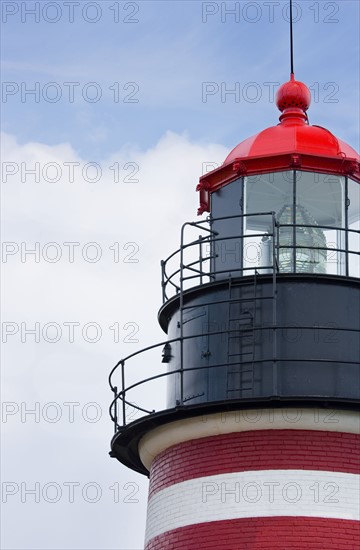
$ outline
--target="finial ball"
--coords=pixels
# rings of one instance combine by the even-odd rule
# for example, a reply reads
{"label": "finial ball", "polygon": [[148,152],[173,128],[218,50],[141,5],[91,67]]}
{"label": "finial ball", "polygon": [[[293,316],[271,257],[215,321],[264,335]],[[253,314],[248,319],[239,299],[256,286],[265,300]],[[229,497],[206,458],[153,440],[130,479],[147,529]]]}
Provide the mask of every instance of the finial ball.
{"label": "finial ball", "polygon": [[285,83],[277,90],[275,100],[278,108],[282,113],[285,109],[294,107],[302,109],[305,113],[309,107],[311,102],[311,94],[309,88],[303,83],[299,81],[294,80],[293,75],[291,80]]}

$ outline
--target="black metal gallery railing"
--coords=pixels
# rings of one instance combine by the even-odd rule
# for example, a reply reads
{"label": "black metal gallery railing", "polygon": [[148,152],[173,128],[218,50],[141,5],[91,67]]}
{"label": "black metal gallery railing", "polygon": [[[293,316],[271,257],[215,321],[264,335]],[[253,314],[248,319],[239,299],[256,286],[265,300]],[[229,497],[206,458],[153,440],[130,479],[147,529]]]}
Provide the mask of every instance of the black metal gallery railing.
{"label": "black metal gallery railing", "polygon": [[[188,290],[219,279],[224,283],[228,280],[230,288],[232,278],[242,277],[256,281],[259,275],[266,274],[271,292],[269,296],[255,296],[253,302],[263,299],[273,300],[270,310],[270,323],[253,323],[252,330],[254,336],[261,340],[267,330],[272,341],[266,357],[258,357],[255,362],[261,366],[267,364],[274,374],[272,384],[275,396],[277,385],[277,367],[284,363],[310,363],[317,365],[325,363],[343,366],[359,365],[359,361],[338,360],[332,357],[320,358],[279,357],[277,351],[277,340],[281,331],[295,329],[291,324],[283,325],[278,323],[276,301],[278,278],[285,251],[289,251],[290,265],[296,266],[297,252],[303,249],[322,254],[335,253],[342,263],[342,273],[349,276],[351,257],[360,262],[360,252],[349,248],[349,233],[360,236],[360,231],[340,228],[327,226],[322,227],[308,225],[278,224],[274,212],[257,213],[257,214],[226,217],[184,224],[181,231],[181,247],[161,263],[163,303],[176,296],[179,301],[177,307],[179,311],[179,337],[163,341],[137,351],[120,360],[110,372],[109,383],[113,396],[109,411],[116,432],[134,420],[135,413],[145,416],[167,409],[164,405],[157,412],[147,405],[150,384],[165,380],[179,379],[176,407],[187,406],[187,400],[184,394],[184,379],[191,371],[207,369],[227,369],[230,361],[214,364],[199,364],[191,366],[185,365],[183,359],[183,349],[188,340],[223,335],[225,339],[233,338],[238,332],[238,328],[232,328],[229,322],[222,330],[206,330],[193,335],[185,335],[183,330],[184,316],[187,306],[184,298]],[[242,251],[248,239],[266,239],[270,244],[266,262],[261,265],[247,264],[246,259],[242,256],[237,264],[220,269],[216,261],[216,248],[219,243],[237,241]],[[345,247],[335,246],[305,246],[293,239],[290,244],[283,242],[281,231],[305,231],[310,228],[314,228],[318,231],[336,231]],[[166,361],[149,376],[141,376],[141,370],[146,365],[161,361],[159,348],[163,348],[163,355],[169,345],[178,346],[179,356],[174,370],[168,370]],[[254,232],[248,235],[242,235],[244,222],[250,217],[268,216],[267,231]],[[213,229],[215,222],[224,222],[238,218],[241,230],[235,234],[223,236]],[[336,326],[336,331],[360,338],[360,330]],[[201,235],[187,241],[184,234],[189,230],[194,231],[202,231]],[[317,334],[325,334],[329,329],[329,324],[316,325]],[[307,333],[314,330],[314,326],[297,325],[296,329]],[[219,304],[214,297],[207,301],[201,301],[201,307]],[[254,365],[254,357],[240,360],[242,365]],[[152,351],[158,353],[157,358],[148,359]],[[178,264],[174,269],[169,269],[171,262]],[[135,363],[141,354],[141,359],[137,369]],[[157,400],[152,396],[151,403]],[[235,298],[234,303],[240,300]],[[144,392],[139,392],[144,387]]]}
{"label": "black metal gallery railing", "polygon": [[[188,287],[201,285],[215,280],[217,276],[234,272],[242,276],[252,275],[255,269],[260,273],[265,273],[270,269],[274,269],[278,272],[285,272],[280,266],[280,256],[288,251],[291,258],[291,265],[286,271],[294,273],[306,271],[298,269],[299,260],[298,255],[303,251],[308,251],[314,255],[329,255],[330,260],[324,259],[326,273],[328,262],[338,269],[337,275],[360,277],[360,251],[351,249],[349,236],[357,236],[360,243],[360,230],[327,225],[301,224],[282,224],[278,222],[274,212],[260,212],[260,213],[211,218],[198,222],[187,222],[182,226],[180,247],[165,260],[161,261],[161,282],[163,303],[185,290],[185,284],[189,283]],[[233,241],[240,241],[243,249],[250,242],[271,238],[272,255],[270,265],[261,265],[253,261],[246,263],[243,254],[236,268],[214,269],[217,245]],[[343,241],[344,246],[339,246],[334,241],[323,246],[299,243],[298,232],[315,231],[320,232],[329,231],[338,233],[338,241]],[[243,226],[247,219],[253,219],[267,216],[269,220],[268,229],[257,233],[245,234]],[[240,231],[236,234],[224,236],[212,229],[215,223],[235,220],[239,220]],[[185,231],[189,228],[194,228],[205,233],[187,242],[185,238]],[[184,261],[185,253],[190,250],[194,252],[192,261]],[[291,230],[290,238],[282,237],[281,233],[285,230]],[[356,262],[355,268],[351,266],[351,258]],[[171,271],[170,263],[175,263],[176,267]],[[342,267],[340,272],[340,263]]]}
{"label": "black metal gallery railing", "polygon": [[[182,379],[186,374],[195,370],[224,369],[228,368],[228,363],[216,364],[209,366],[200,365],[193,367],[186,367],[182,366],[173,371],[164,371],[164,367],[160,373],[141,379],[131,384],[127,385],[126,380],[126,371],[125,366],[128,362],[136,357],[154,349],[162,347],[169,343],[181,342],[180,338],[171,340],[167,340],[145,348],[126,357],[118,362],[112,370],[109,376],[109,383],[113,396],[109,409],[110,417],[114,424],[114,432],[124,429],[128,424],[134,420],[134,413],[141,412],[145,416],[159,412],[168,410],[167,407],[155,409],[145,408],[132,399],[132,393],[136,388],[148,386],[152,382],[166,378],[167,380],[179,375]],[[359,365],[359,361],[341,361],[329,358],[315,359],[307,359],[296,357],[288,357],[285,359],[276,358],[276,363],[294,363],[298,362],[303,363],[320,364],[325,363],[340,366]],[[222,331],[210,332],[184,337],[183,340],[211,335],[231,333],[236,331]],[[336,327],[336,331],[342,331],[356,335],[360,338],[360,330]],[[113,379],[115,372],[120,370],[120,387],[114,385]],[[255,361],[258,364],[269,364],[273,363],[274,357]],[[314,331],[314,326],[296,326],[296,330]],[[329,326],[318,326],[316,328],[317,333],[325,332],[329,333]],[[294,329],[294,326],[278,326],[274,328],[277,331]],[[186,400],[181,400],[181,395],[176,404],[177,407],[186,406]],[[270,329],[268,327],[256,327],[256,331],[265,331]],[[153,402],[157,401],[153,393]],[[244,360],[243,364],[250,363]],[[143,357],[142,362],[147,361]]]}

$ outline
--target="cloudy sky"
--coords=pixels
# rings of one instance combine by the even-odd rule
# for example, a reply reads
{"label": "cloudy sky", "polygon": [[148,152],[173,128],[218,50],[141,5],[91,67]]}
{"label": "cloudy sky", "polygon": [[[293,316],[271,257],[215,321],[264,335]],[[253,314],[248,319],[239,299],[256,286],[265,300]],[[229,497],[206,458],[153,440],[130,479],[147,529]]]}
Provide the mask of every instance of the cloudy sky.
{"label": "cloudy sky", "polygon": [[[108,457],[112,428],[107,412],[111,396],[107,383],[108,373],[118,359],[164,338],[155,318],[161,301],[159,262],[178,246],[180,224],[197,217],[196,183],[208,163],[219,164],[237,143],[266,127],[277,123],[278,113],[273,101],[274,89],[289,77],[288,28],[288,3],[282,0],[270,2],[212,2],[188,1],[2,2],[2,275],[2,549],[7,550],[139,550],[143,545],[148,481]],[[295,4],[295,73],[314,93],[309,122],[326,127],[359,150],[359,1],[303,1]],[[149,374],[159,365],[158,357],[133,362],[134,373]],[[162,408],[163,392],[157,387],[145,397],[154,409]]]}

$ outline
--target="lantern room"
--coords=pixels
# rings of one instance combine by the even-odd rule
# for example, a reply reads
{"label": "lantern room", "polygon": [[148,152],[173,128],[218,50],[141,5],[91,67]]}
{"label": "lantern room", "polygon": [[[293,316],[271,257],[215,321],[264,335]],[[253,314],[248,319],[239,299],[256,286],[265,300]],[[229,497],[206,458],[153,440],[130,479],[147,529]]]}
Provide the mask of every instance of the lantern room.
{"label": "lantern room", "polygon": [[[359,155],[350,146],[338,139],[325,128],[309,125],[307,113],[311,100],[310,90],[291,75],[291,80],[279,88],[276,97],[276,103],[281,113],[279,124],[243,141],[232,150],[221,167],[199,178],[200,204],[199,213],[210,211],[214,230],[218,233],[212,266],[217,278],[226,276],[227,270],[240,269],[239,274],[245,275],[253,273],[255,268],[259,273],[267,273],[274,259],[278,273],[296,273],[329,274],[359,277],[359,238],[357,232],[360,216]],[[270,253],[274,245],[276,254],[273,259]],[[229,237],[237,232],[240,239]],[[272,228],[271,216],[276,219]],[[240,215],[241,220],[235,218]]]}

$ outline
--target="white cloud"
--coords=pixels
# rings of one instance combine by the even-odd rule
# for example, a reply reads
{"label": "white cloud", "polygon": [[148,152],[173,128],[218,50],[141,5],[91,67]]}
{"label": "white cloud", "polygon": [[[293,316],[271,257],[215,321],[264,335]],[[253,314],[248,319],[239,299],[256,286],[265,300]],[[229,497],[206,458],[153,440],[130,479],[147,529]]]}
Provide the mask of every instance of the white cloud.
{"label": "white cloud", "polygon": [[[85,180],[81,169],[90,161],[78,156],[71,146],[65,143],[52,146],[34,142],[18,144],[14,136],[3,134],[3,162],[8,176],[2,187],[3,207],[3,244],[8,252],[17,252],[3,258],[3,331],[17,331],[3,345],[3,399],[8,416],[3,424],[3,437],[7,449],[3,454],[3,481],[16,483],[20,490],[8,499],[4,512],[7,527],[3,534],[3,547],[32,549],[119,548],[119,541],[115,534],[120,528],[122,549],[141,548],[143,541],[147,484],[145,480],[107,457],[113,427],[106,413],[112,396],[107,387],[107,376],[114,363],[123,356],[166,337],[157,325],[156,314],[161,302],[159,261],[178,247],[180,227],[184,221],[195,219],[198,200],[195,189],[204,162],[222,162],[228,152],[221,145],[192,143],[187,136],[169,132],[152,148],[146,151],[124,148],[101,163],[102,178],[95,184]],[[81,497],[70,505],[63,482],[80,482],[80,490],[87,482],[97,482],[104,494],[96,505],[87,502]],[[39,504],[29,495],[21,502],[21,481],[30,489],[38,481],[41,491],[46,483],[57,482],[63,491],[60,501],[51,505],[41,495]],[[160,366],[161,348],[144,360],[133,361],[134,376],[144,377]],[[92,402],[98,403],[101,413],[100,421],[95,423],[84,420],[83,407]],[[125,501],[130,489],[126,483],[137,483],[139,503],[130,504]],[[138,395],[153,401],[153,408],[161,407],[162,397],[142,390]],[[24,169],[34,169],[38,162],[41,181],[37,182]],[[69,250],[65,242],[81,243],[74,250],[74,261],[69,263]],[[70,423],[67,402],[80,403],[74,410],[75,421]],[[75,163],[75,182],[69,182],[67,163]],[[114,490],[108,489],[117,482],[121,502],[114,504]],[[118,162],[120,182],[114,183],[114,170],[108,168]],[[53,162],[61,168],[59,182],[48,181],[56,175]],[[126,526],[136,518],[138,525],[136,532],[130,533]],[[94,338],[96,326],[100,327],[101,337],[96,344],[88,340]],[[99,251],[103,254],[97,263],[85,260]],[[39,257],[24,254],[26,249],[35,249],[38,243]],[[69,323],[74,323],[74,343],[70,342]],[[62,416],[57,423],[50,420],[60,410]],[[37,328],[39,339],[25,330]],[[138,263],[124,263],[125,257],[137,259]],[[88,242],[96,242],[98,248],[85,248]],[[37,408],[36,415],[26,414],[26,409]],[[60,250],[61,256],[58,262],[50,262]],[[128,336],[139,343],[122,342]],[[89,322],[95,325],[83,332]],[[89,415],[97,413],[95,408],[89,410]]]}

